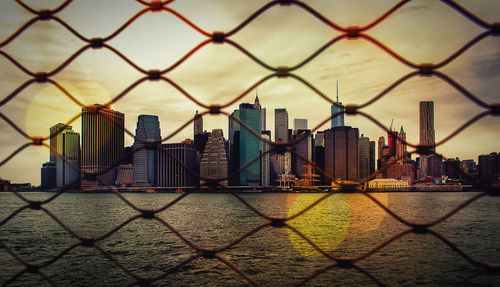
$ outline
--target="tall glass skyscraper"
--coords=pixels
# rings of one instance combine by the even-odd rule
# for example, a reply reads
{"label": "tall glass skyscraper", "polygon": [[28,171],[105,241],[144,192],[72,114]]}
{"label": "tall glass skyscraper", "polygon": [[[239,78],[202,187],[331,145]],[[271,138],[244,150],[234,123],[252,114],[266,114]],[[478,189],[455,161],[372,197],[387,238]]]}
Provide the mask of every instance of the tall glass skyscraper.
{"label": "tall glass skyscraper", "polygon": [[[236,122],[230,119],[229,125],[231,148],[231,159],[232,163],[231,170],[233,172],[244,166],[260,155],[261,140],[254,135],[248,130]],[[240,120],[259,135],[261,134],[261,111],[254,108],[254,104],[244,103],[239,105],[239,110],[234,111],[232,116]],[[260,178],[261,160],[258,159],[239,173],[238,180],[234,179],[230,180],[231,184],[251,186],[259,186],[261,181]]]}
{"label": "tall glass skyscraper", "polygon": [[76,186],[80,185],[79,179],[80,175],[78,168],[80,168],[80,134],[72,130],[71,126],[69,126],[56,136],[57,140],[57,153],[63,156],[65,160],[59,157],[56,158],[57,187],[63,187],[71,185]]}
{"label": "tall glass skyscraper", "polygon": [[[82,107],[82,137],[81,168],[83,172],[100,173],[118,164],[124,157],[124,114],[101,105],[97,105]],[[116,173],[116,167],[97,177],[101,180],[82,180],[81,184],[82,188],[93,188],[104,185],[103,183],[110,185],[114,184]]]}
{"label": "tall glass skyscraper", "polygon": [[156,176],[157,170],[157,149],[140,149],[145,146],[145,142],[156,142],[160,143],[161,139],[161,133],[159,125],[158,117],[153,115],[140,115],[138,118],[134,144],[133,165],[133,176],[134,186],[156,186],[157,184]]}

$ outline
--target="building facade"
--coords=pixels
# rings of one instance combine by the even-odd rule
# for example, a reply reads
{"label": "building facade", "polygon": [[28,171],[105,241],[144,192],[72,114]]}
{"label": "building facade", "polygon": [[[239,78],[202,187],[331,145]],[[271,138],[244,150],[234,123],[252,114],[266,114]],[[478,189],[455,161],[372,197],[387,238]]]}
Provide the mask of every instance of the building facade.
{"label": "building facade", "polygon": [[342,180],[357,181],[359,178],[359,156],[358,143],[359,133],[358,129],[347,126],[337,127],[324,131],[325,141],[325,173],[335,179]]}
{"label": "building facade", "polygon": [[[434,115],[434,101],[421,101],[419,104],[419,135],[420,145],[433,146],[435,145]],[[430,155],[424,155],[426,154],[420,156],[420,178],[424,178],[431,175],[429,173],[428,160]],[[431,152],[435,152],[435,147],[431,149]]]}
{"label": "building facade", "polygon": [[294,132],[298,131],[299,130],[307,130],[308,128],[308,123],[307,119],[296,119],[298,118],[294,119]]}
{"label": "building facade", "polygon": [[83,172],[92,173],[103,173],[98,176],[99,180],[93,180],[83,179],[81,183],[82,188],[86,189],[91,188],[96,188],[101,186],[114,184],[116,173],[116,167],[124,157],[124,114],[101,105],[94,105],[82,108],[82,140],[81,163],[81,168]]}
{"label": "building facade", "polygon": [[288,131],[288,114],[286,109],[285,108],[281,108],[279,109],[275,109],[275,140],[273,141],[277,142],[281,141],[282,142],[287,143],[289,138]]}
{"label": "building facade", "polygon": [[158,167],[157,172],[157,182],[159,187],[194,187],[199,185],[199,179],[196,174],[197,161],[196,148],[193,144],[185,143],[170,143],[166,144],[161,144],[158,149],[157,158]]}
{"label": "building facade", "polygon": [[161,140],[161,133],[159,125],[158,117],[153,115],[139,115],[135,135],[133,161],[133,178],[134,186],[146,187],[149,186],[156,186],[157,162],[157,149],[145,148],[147,143],[153,143],[160,144]]}
{"label": "building facade", "polygon": [[365,178],[369,176],[370,174],[370,142],[368,137],[364,137],[363,133],[359,139],[358,148],[359,146],[359,177],[361,178]]}
{"label": "building facade", "polygon": [[56,135],[57,143],[57,153],[63,157],[56,157],[57,181],[57,187],[75,186],[80,186],[80,134],[72,130],[71,126],[69,126]]}
{"label": "building facade", "polygon": [[[228,175],[228,160],[225,141],[222,129],[214,129],[208,138],[206,146],[200,162],[200,176],[213,179],[222,178],[226,178]],[[227,186],[229,181],[225,180],[219,183],[223,186]],[[205,183],[202,180],[201,184]]]}
{"label": "building facade", "polygon": [[56,164],[49,161],[43,164],[41,170],[41,188],[47,189],[51,188],[55,188],[57,183],[56,177],[57,171]]}
{"label": "building facade", "polygon": [[[266,187],[271,186],[271,154],[269,153],[270,149],[270,145],[264,141],[261,141],[261,155],[262,153],[261,162],[261,186],[262,186]],[[271,141],[271,132],[269,131],[262,131],[262,139]]]}

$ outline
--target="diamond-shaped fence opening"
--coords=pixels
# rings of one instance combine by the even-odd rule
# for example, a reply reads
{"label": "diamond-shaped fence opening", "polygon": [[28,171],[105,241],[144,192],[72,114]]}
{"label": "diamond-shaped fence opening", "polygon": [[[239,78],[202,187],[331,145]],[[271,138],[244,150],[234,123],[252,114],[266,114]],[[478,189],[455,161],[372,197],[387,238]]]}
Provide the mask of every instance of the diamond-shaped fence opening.
{"label": "diamond-shaped fence opening", "polygon": [[[1,106],[18,97],[34,84],[52,84],[79,108],[85,111],[67,119],[68,125],[84,114],[104,117],[109,125],[131,137],[135,137],[134,132],[127,129],[116,115],[110,113],[108,107],[119,102],[146,81],[164,81],[200,108],[200,116],[212,115],[227,117],[236,122],[254,138],[267,142],[246,124],[229,114],[228,108],[260,86],[273,79],[295,80],[328,103],[338,105],[331,94],[326,93],[295,71],[344,40],[364,41],[388,55],[411,70],[366,102],[347,105],[342,114],[363,116],[387,132],[391,131],[375,117],[363,109],[390,93],[396,87],[416,76],[436,77],[448,84],[484,110],[435,145],[442,145],[482,117],[498,114],[498,105],[487,103],[441,70],[479,42],[499,35],[499,24],[488,22],[451,0],[443,1],[445,7],[460,14],[482,31],[439,63],[415,63],[370,33],[372,29],[387,20],[412,1],[400,1],[368,25],[341,26],[304,2],[292,0],[270,1],[229,31],[210,32],[197,25],[195,19],[189,19],[171,7],[171,1],[138,1],[139,10],[111,34],[89,38],[83,35],[59,14],[72,4],[72,0],[65,1],[55,8],[37,10],[19,0],[19,8],[31,13],[32,18],[0,42],[1,56],[29,77],[18,87],[1,96]],[[263,232],[276,232],[281,235],[291,234],[302,244],[320,255],[330,264],[318,266],[299,276],[297,284],[321,282],[324,272],[348,270],[357,274],[354,278],[361,277],[359,284],[369,281],[380,285],[384,285],[384,276],[363,267],[363,261],[376,255],[381,257],[400,241],[423,236],[430,236],[466,262],[475,271],[462,280],[473,280],[480,275],[499,275],[498,266],[470,256],[433,228],[480,198],[489,195],[498,195],[498,186],[485,186],[486,192],[477,194],[463,201],[437,219],[425,222],[401,217],[398,212],[369,193],[361,193],[388,216],[401,223],[404,228],[357,257],[335,256],[320,243],[322,239],[308,229],[307,225],[297,223],[316,207],[328,203],[335,193],[361,191],[368,178],[355,182],[339,182],[292,148],[302,137],[297,142],[277,144],[270,140],[271,152],[295,154],[339,187],[303,206],[297,206],[290,215],[265,211],[254,198],[239,194],[231,189],[225,190],[255,215],[262,219],[262,223],[229,243],[218,246],[204,246],[186,237],[170,218],[158,215],[192,194],[190,189],[183,190],[183,194],[160,207],[138,207],[132,198],[123,195],[108,179],[109,172],[128,159],[124,156],[105,168],[91,170],[78,167],[82,181],[92,181],[110,190],[115,198],[130,207],[130,213],[124,214],[121,223],[111,225],[104,234],[83,234],[82,229],[52,213],[49,203],[64,202],[62,195],[71,188],[60,188],[48,199],[34,200],[17,191],[11,191],[22,200],[22,205],[15,211],[2,217],[0,228],[8,228],[9,223],[21,218],[24,211],[39,212],[51,219],[61,232],[76,239],[70,246],[64,246],[53,258],[40,262],[29,262],[18,249],[11,247],[8,238],[0,240],[0,246],[22,269],[6,280],[5,285],[23,281],[25,276],[33,276],[51,285],[75,283],[65,278],[77,278],[49,272],[53,266],[72,256],[87,257],[86,249],[116,268],[118,273],[127,275],[118,285],[152,285],[156,282],[167,282],[199,262],[209,262],[224,266],[244,282],[253,285],[272,284],[272,280],[262,282],[252,265],[262,263],[250,261],[265,249],[248,250],[243,243],[259,248],[259,239]],[[338,36],[294,66],[290,62],[274,67],[240,44],[233,38],[272,9],[288,9],[288,5],[316,19]],[[207,45],[229,45],[269,73],[250,85],[225,103],[202,103],[188,90],[169,78],[170,74]],[[200,35],[202,40],[171,66],[152,69],[141,66],[111,44],[144,16],[153,13],[166,13],[178,19],[191,31]],[[97,49],[107,49],[127,65],[139,72],[139,76],[121,91],[110,96],[109,100],[98,105],[87,106],[78,101],[79,96],[56,77],[80,58]],[[181,254],[179,262],[153,275],[145,275],[118,259],[114,246],[120,246],[119,237],[120,232],[127,232],[132,224],[137,224],[145,220],[153,221],[160,231],[176,237],[191,254]],[[46,71],[30,70],[8,52],[10,46],[37,23],[51,23],[75,37],[82,44],[63,63]],[[1,119],[26,139],[26,143],[1,161],[1,166],[32,145],[49,147],[48,137],[26,133],[22,123],[12,120],[0,109]],[[164,147],[152,147],[162,151],[176,164],[185,168],[190,175],[206,181],[208,188],[217,188],[224,181],[236,176],[266,155],[262,154],[244,164],[236,173],[224,178],[204,178]],[[423,155],[436,154],[434,146],[424,146],[397,138],[412,148],[411,152]],[[164,138],[163,143],[178,134],[193,122],[192,117]],[[84,261],[99,270],[100,258]],[[145,142],[145,146],[133,149],[133,154],[152,148]],[[88,270],[82,276],[88,279],[98,275]],[[56,153],[57,159],[70,163],[71,159]],[[279,273],[281,266],[273,266],[274,270]],[[79,182],[81,178],[74,178],[73,183]],[[155,37],[169,37],[164,35],[151,35]],[[215,280],[219,275],[210,274]],[[239,262],[247,257],[249,261]],[[116,277],[109,275],[109,281]],[[320,124],[312,132],[319,130]],[[190,274],[194,282],[198,280]],[[52,136],[61,134],[60,130]],[[69,270],[81,268],[74,266]]]}

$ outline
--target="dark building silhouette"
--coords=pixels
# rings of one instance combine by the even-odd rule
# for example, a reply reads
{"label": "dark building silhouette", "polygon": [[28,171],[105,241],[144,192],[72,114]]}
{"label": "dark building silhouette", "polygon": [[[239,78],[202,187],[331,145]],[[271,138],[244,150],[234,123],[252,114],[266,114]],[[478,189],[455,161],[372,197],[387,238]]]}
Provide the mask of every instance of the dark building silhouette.
{"label": "dark building silhouette", "polygon": [[193,132],[194,136],[195,136],[202,133],[203,131],[203,118],[196,110],[196,113],[194,117]]}
{"label": "dark building silhouette", "polygon": [[[310,135],[310,130],[306,129],[307,130],[299,130],[292,136],[292,140],[299,140],[299,141],[292,146],[292,150],[295,151],[291,154],[292,164],[292,173],[298,178],[303,179],[305,174],[310,172],[309,164],[303,159],[297,155],[297,153],[301,155],[311,161],[313,160],[313,138],[311,133]],[[298,139],[304,138],[301,140]]]}
{"label": "dark building silhouette", "polygon": [[443,174],[443,157],[440,155],[432,155],[427,158],[428,162],[427,167],[428,165],[428,170],[427,172],[428,176],[432,177],[433,178],[441,178]]}
{"label": "dark building silhouette", "polygon": [[358,129],[347,126],[340,127],[336,127],[324,131],[325,142],[324,140],[325,148],[325,172],[333,178],[343,180],[357,181],[359,178],[359,158],[358,143],[359,133]]}
{"label": "dark building silhouette", "polygon": [[56,174],[57,170],[56,168],[56,164],[51,162],[47,162],[42,165],[41,172],[41,188],[55,188],[56,186]]}
{"label": "dark building silhouette", "polygon": [[[420,131],[419,135],[420,141],[420,145],[433,146],[435,145],[434,115],[434,101],[421,101],[419,104],[419,127]],[[428,163],[428,159],[430,155],[421,155],[420,166],[420,178],[424,178],[428,176],[433,176],[429,172]],[[435,147],[431,149],[431,152],[435,152]]]}
{"label": "dark building silhouette", "polygon": [[444,173],[449,179],[453,179],[457,180],[461,178],[461,165],[460,161],[457,157],[456,159],[448,159],[443,163],[444,167]]}
{"label": "dark building silhouette", "polygon": [[375,150],[376,148],[375,141],[370,141],[369,144],[369,174],[373,174],[375,171],[375,161],[376,163]]}
{"label": "dark building silhouette", "polygon": [[494,182],[498,182],[500,175],[500,154],[496,153],[492,153],[485,155],[480,155],[478,158],[478,162],[479,178],[482,184],[489,184]]}
{"label": "dark building silhouette", "polygon": [[369,176],[370,174],[370,142],[368,137],[364,137],[363,133],[359,139],[358,145],[359,153],[358,152],[359,160],[359,177],[361,178],[365,178]]}
{"label": "dark building silhouette", "polygon": [[167,144],[161,144],[157,154],[158,170],[157,176],[158,186],[163,187],[193,187],[199,185],[199,180],[196,175],[188,171],[184,165],[196,173],[197,161],[196,147],[194,145],[186,143],[169,143]]}

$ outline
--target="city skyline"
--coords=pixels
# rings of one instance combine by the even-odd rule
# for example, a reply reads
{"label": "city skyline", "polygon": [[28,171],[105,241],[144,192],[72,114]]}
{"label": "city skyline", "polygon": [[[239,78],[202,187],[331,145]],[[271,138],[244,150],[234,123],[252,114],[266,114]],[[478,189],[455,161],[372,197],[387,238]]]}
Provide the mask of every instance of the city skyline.
{"label": "city skyline", "polygon": [[[331,98],[335,96],[337,79],[341,88],[340,98],[344,104],[360,104],[371,98],[408,71],[405,66],[392,59],[379,49],[363,40],[343,41],[332,46],[297,72]],[[483,30],[443,3],[407,4],[370,33],[416,63],[439,62]],[[440,79],[423,77],[407,81],[377,102],[363,109],[388,126],[393,118],[396,126],[405,126],[408,142],[418,144],[418,101],[435,100],[436,143],[482,110]],[[282,8],[269,10],[232,38],[251,52],[273,65],[292,65],[306,57],[336,34],[298,7],[292,7],[284,12]],[[208,45],[168,75],[203,103],[225,103],[268,73],[229,45]],[[165,68],[204,38],[166,13],[150,13],[141,18],[110,43],[144,68]],[[102,103],[114,96],[141,76],[108,50],[88,50],[54,78],[85,104]],[[42,84],[31,86],[0,109],[31,136],[47,136],[49,127],[58,122],[64,122],[79,112],[78,107],[52,86]],[[58,24],[49,22],[39,22],[2,49],[33,71],[47,71],[55,67],[84,44]],[[140,114],[157,114],[160,118],[160,126],[165,128],[164,135],[168,135],[189,119],[195,110],[204,111],[164,82],[147,82],[140,85],[111,107],[133,119]],[[495,79],[498,74],[500,56],[494,48],[497,38],[488,38],[471,48],[443,70],[485,102],[494,102]],[[259,85],[259,100],[269,110],[285,106],[291,118],[307,118],[312,128],[330,115],[330,104],[296,81],[276,79]],[[209,4],[178,1],[171,4],[208,31],[228,31],[265,3],[261,1],[227,4],[222,1]],[[476,123],[436,150],[446,156],[477,159],[478,155],[498,150],[500,145],[494,139],[500,126],[496,118],[488,117]],[[119,4],[122,18],[112,15],[88,24],[85,16],[94,6],[76,2],[60,16],[87,36],[104,36],[111,33],[136,11],[137,3]],[[389,1],[370,4],[360,2],[339,7],[334,3],[318,1],[310,4],[335,22],[346,26],[370,22],[395,3]],[[20,182],[39,182],[39,165],[47,160],[47,148],[29,147],[0,168],[0,177]],[[32,16],[14,3],[2,3],[2,11],[10,11],[0,24],[0,39],[5,39]],[[1,141],[2,159],[27,141],[3,121],[0,129],[5,136]],[[2,94],[7,95],[26,78],[6,59],[2,58],[5,75],[2,79]],[[345,116],[346,125],[356,127],[372,140],[385,133],[362,116]],[[172,37],[178,37],[182,47],[165,46],[166,39],[140,36],[140,29],[148,26],[152,36],[166,26],[173,27]],[[486,20],[495,20],[497,3],[464,3]],[[222,127],[224,134],[228,134],[225,116],[205,116],[206,127]],[[418,21],[422,25],[412,33],[422,49],[413,49],[412,42],[405,36],[412,21]],[[451,29],[432,32],[439,19],[436,15],[445,15]],[[188,127],[170,141],[178,142],[190,135],[192,128]],[[243,102],[251,101],[253,92],[225,110],[230,112]],[[305,38],[297,42],[294,32],[310,31]],[[125,128],[134,131],[136,122],[125,119]],[[283,36],[273,38],[275,33],[266,34],[267,27],[272,27]],[[439,48],[432,46],[432,39],[438,35],[441,40]],[[274,126],[272,113],[267,113],[267,126]],[[134,139],[126,135],[124,145],[129,146]],[[78,121],[71,124],[77,133],[81,125]],[[110,10],[102,3],[102,14]],[[280,17],[282,26],[272,25]],[[171,47],[168,54],[158,52]],[[215,58],[228,59],[213,62]],[[152,53],[136,53],[144,50]]]}

